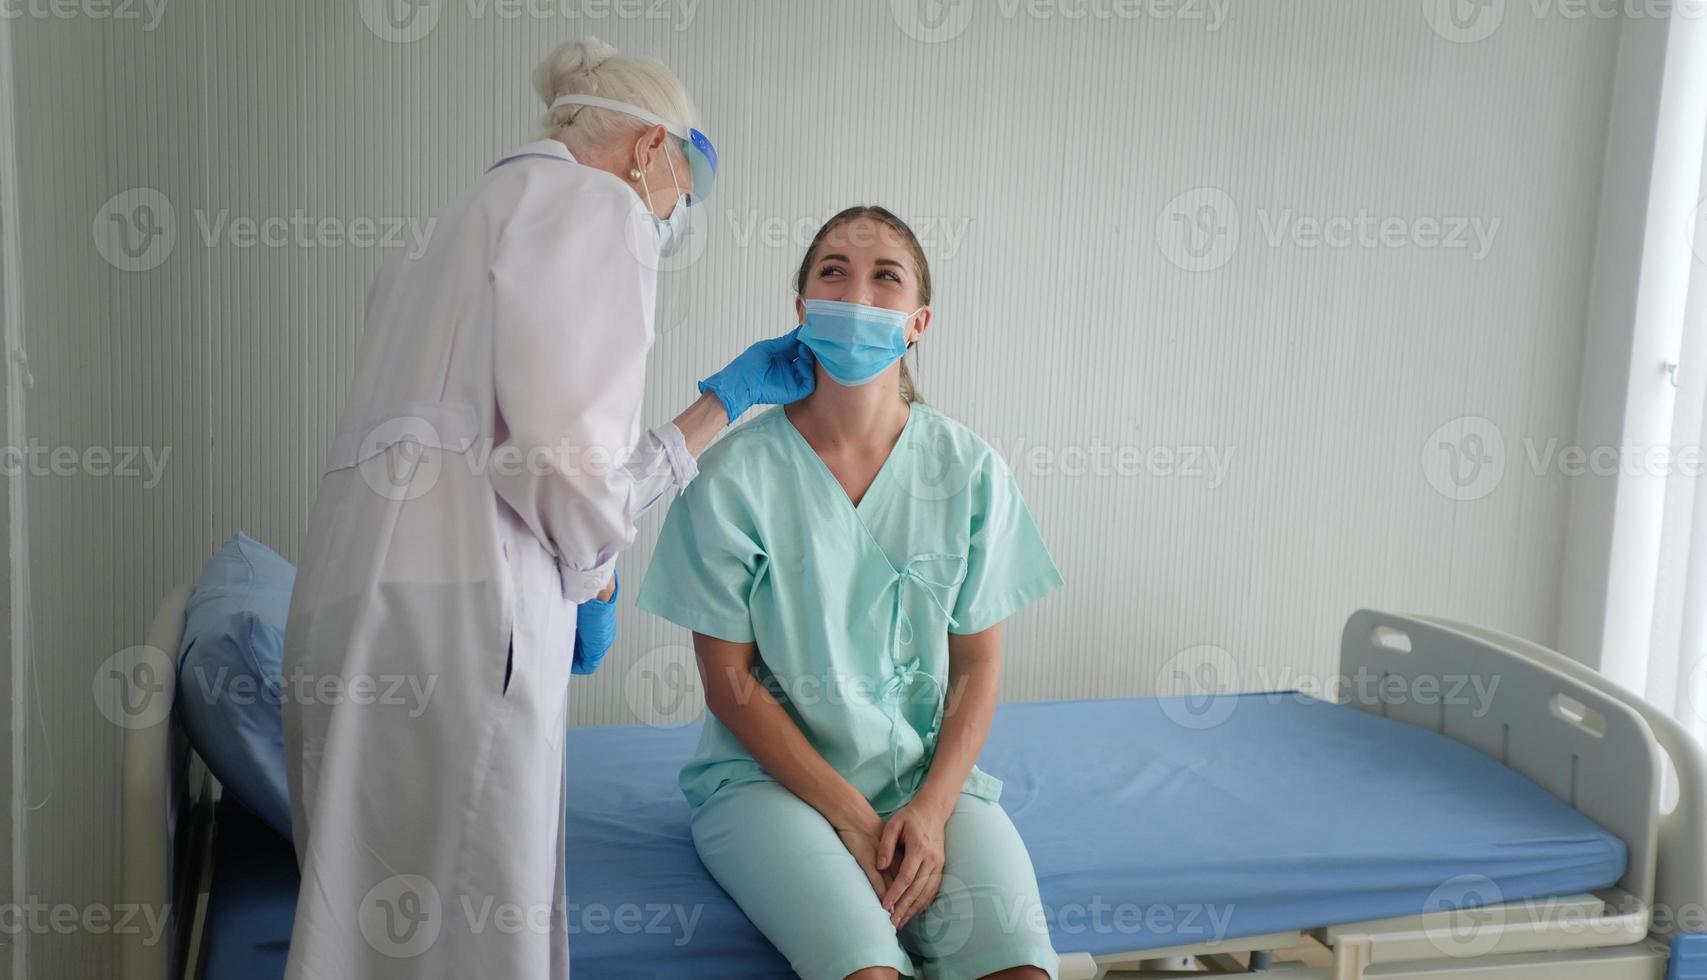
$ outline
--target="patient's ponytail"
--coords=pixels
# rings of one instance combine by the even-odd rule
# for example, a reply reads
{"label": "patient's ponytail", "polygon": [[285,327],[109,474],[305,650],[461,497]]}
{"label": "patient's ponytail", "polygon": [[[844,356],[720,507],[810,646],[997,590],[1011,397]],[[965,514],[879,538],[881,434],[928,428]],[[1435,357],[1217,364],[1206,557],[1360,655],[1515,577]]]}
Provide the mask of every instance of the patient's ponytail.
{"label": "patient's ponytail", "polygon": [[[909,226],[895,214],[880,206],[862,205],[847,208],[833,216],[819,229],[806,250],[795,278],[796,294],[804,294],[813,256],[827,234],[840,226],[859,219],[869,219],[888,228],[901,237],[914,261],[918,285],[918,305],[927,306],[931,303],[932,286],[929,266],[921,245]],[[901,397],[909,403],[924,403],[915,385],[904,356],[900,363],[899,386]]]}

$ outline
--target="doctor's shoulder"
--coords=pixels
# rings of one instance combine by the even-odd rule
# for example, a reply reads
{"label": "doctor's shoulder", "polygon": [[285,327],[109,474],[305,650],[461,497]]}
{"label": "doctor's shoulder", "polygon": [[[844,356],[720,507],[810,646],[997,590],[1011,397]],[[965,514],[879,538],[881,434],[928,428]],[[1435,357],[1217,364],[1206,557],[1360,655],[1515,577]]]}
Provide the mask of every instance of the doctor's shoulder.
{"label": "doctor's shoulder", "polygon": [[586,230],[603,227],[614,236],[625,224],[637,223],[643,211],[638,198],[619,178],[605,171],[569,160],[540,157],[518,158],[485,174],[486,183],[520,182],[520,187],[507,193],[499,192],[496,197],[510,202],[515,210],[507,215],[506,224],[515,225],[520,218],[522,227],[576,227]]}

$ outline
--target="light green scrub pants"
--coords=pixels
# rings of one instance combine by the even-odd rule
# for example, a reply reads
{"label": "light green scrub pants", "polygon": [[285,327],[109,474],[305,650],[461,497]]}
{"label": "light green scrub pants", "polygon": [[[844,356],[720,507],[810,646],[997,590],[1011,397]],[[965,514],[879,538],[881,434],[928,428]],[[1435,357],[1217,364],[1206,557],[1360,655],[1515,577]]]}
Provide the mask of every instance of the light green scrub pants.
{"label": "light green scrub pants", "polygon": [[[712,875],[805,980],[838,980],[865,967],[888,966],[905,976],[968,980],[1025,964],[1040,967],[1054,980],[1059,962],[1051,944],[1030,858],[1008,816],[997,804],[962,793],[945,828],[945,874],[934,905],[902,927],[899,936],[867,878],[825,818],[781,784],[767,781],[724,786],[694,812],[692,830],[698,854]],[[902,944],[918,953],[918,966]]]}

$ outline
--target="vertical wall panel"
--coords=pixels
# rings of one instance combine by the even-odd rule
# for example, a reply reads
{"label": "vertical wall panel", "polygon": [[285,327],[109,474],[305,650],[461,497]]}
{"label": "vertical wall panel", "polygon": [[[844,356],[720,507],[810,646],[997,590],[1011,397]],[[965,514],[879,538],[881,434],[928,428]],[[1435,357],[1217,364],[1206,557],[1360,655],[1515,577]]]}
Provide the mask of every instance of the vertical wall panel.
{"label": "vertical wall panel", "polygon": [[[1616,21],[1507,6],[1499,28],[1472,44],[1442,38],[1413,3],[1137,5],[1138,17],[1067,16],[1119,5],[925,3],[964,28],[937,42],[904,3],[666,2],[634,8],[577,1],[422,0],[393,10],[437,20],[418,40],[389,40],[380,2],[171,0],[151,29],[133,21],[26,19],[14,24],[26,325],[37,382],[28,399],[30,434],[45,447],[146,446],[171,453],[159,483],[87,473],[31,476],[33,679],[40,697],[29,761],[32,890],[55,901],[97,903],[114,888],[118,729],[91,699],[103,661],[141,637],[153,602],[241,528],[295,557],[320,464],[349,381],[365,285],[391,247],[328,240],[315,225],[422,220],[540,122],[526,73],[556,42],[588,32],[675,65],[695,91],[726,166],[698,229],[704,251],[663,279],[647,421],[669,419],[703,376],[748,342],[792,325],[791,273],[819,220],[848,203],[883,203],[916,222],[934,265],[936,322],[918,353],[917,377],[928,401],[982,433],[1009,457],[1069,585],[1010,626],[1004,696],[1016,699],[1295,686],[1332,670],[1338,626],[1359,605],[1445,613],[1551,641],[1567,478],[1530,470],[1528,448],[1570,442]],[[685,633],[628,607],[608,666],[574,685],[574,719],[587,724],[691,716],[694,694]],[[1289,236],[1295,220],[1499,221],[1490,252],[1418,245],[1312,246]],[[151,269],[124,271],[95,246],[114,195],[138,187],[159,192],[177,221],[174,245]],[[1435,486],[1448,451],[1474,448],[1450,422],[1469,415],[1497,427],[1505,476],[1477,498]],[[35,936],[38,976],[107,976],[111,954],[95,936]],[[1194,272],[1179,229],[1205,216],[1240,230],[1224,265]],[[250,243],[235,229],[273,219],[308,223],[307,242]],[[650,515],[620,566],[629,596],[638,585],[662,514]],[[1134,467],[1119,459],[1162,450],[1213,454],[1225,470],[1180,473],[1181,458]],[[1171,204],[1196,188],[1222,192],[1218,212]]]}
{"label": "vertical wall panel", "polygon": [[[15,705],[19,692],[14,670],[19,662],[12,628],[16,613],[13,607],[14,565],[12,513],[15,476],[0,471],[0,599],[0,676],[6,679],[6,690],[0,696],[0,786],[4,786],[7,797],[5,808],[0,811],[0,901],[12,906],[23,899],[17,894],[14,852],[18,830],[14,815],[16,806],[14,754],[20,745],[14,735]],[[0,358],[12,344],[4,331],[9,318],[7,303],[17,297],[16,270],[10,269],[0,253]],[[4,192],[10,173],[6,147],[0,146],[0,250],[7,250],[7,237],[18,217],[12,212],[15,202]],[[13,372],[9,365],[0,365],[0,433],[6,433],[5,442],[11,443]],[[10,932],[0,932],[0,980],[12,980],[16,938]],[[4,134],[10,121],[10,88],[4,77],[0,77],[0,134]],[[9,41],[8,26],[0,23],[0,55],[5,53]]]}

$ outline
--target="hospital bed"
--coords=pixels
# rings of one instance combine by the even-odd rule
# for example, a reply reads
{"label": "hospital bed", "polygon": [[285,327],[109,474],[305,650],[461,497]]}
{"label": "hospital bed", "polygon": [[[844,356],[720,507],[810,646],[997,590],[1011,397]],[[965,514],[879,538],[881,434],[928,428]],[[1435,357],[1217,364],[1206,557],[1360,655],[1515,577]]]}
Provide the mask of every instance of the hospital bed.
{"label": "hospital bed", "polygon": [[[1707,756],[1674,721],[1562,655],[1515,638],[1454,622],[1365,611],[1351,615],[1342,634],[1339,704],[1285,692],[1002,705],[980,764],[1005,780],[1002,801],[1029,845],[1065,979],[1190,963],[1199,975],[1252,971],[1283,979],[1683,980],[1707,976]],[[577,727],[569,735],[569,921],[574,974],[584,978],[789,976],[787,965],[708,876],[695,857],[674,775],[698,734],[689,727]],[[172,908],[167,938],[124,937],[124,980],[269,980],[282,974],[297,886],[292,847],[221,792],[172,722],[126,732],[123,769],[121,890],[125,901]],[[176,589],[161,604],[147,643],[175,657],[189,589]],[[1280,963],[1271,954],[1313,940],[1327,949],[1331,965]],[[1666,769],[1675,771],[1676,804],[1661,806]]]}

